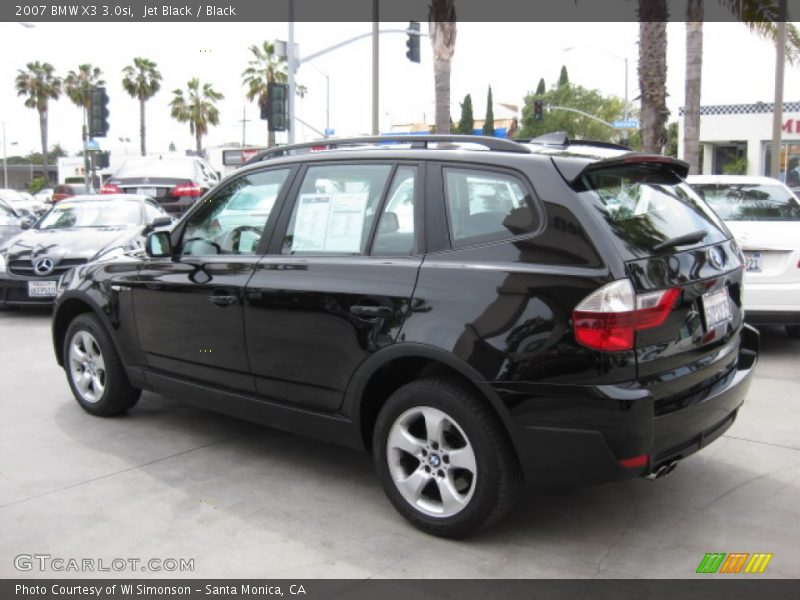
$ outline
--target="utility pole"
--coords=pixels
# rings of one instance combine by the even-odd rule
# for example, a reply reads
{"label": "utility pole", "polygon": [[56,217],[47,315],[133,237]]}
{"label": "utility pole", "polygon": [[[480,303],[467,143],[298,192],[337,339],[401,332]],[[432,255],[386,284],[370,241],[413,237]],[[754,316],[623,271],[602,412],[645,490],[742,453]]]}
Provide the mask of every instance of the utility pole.
{"label": "utility pole", "polygon": [[780,0],[779,11],[779,21],[777,25],[776,57],[775,78],[775,92],[773,112],[773,124],[771,150],[770,176],[778,179],[780,172],[781,133],[783,114],[782,115],[783,101],[784,71],[785,58],[786,36],[787,0]]}
{"label": "utility pole", "polygon": [[7,162],[6,139],[6,130],[5,123],[3,120],[2,125],[3,149],[3,173],[4,177],[3,186],[4,188],[8,188],[8,177]]}
{"label": "utility pole", "polygon": [[83,141],[84,175],[84,181],[87,192],[89,188],[90,167],[89,164],[89,157],[87,149],[87,142],[89,138],[88,117],[87,100],[90,96],[90,88],[83,88],[83,101],[82,105],[83,119],[82,137]]}
{"label": "utility pole", "polygon": [[246,103],[243,106],[243,112],[241,121],[242,125],[242,139],[241,146],[243,149],[246,145],[246,123],[251,120],[246,118]]}
{"label": "utility pole", "polygon": [[378,135],[379,131],[379,0],[373,0],[372,46],[372,127],[371,131],[372,135]]}
{"label": "utility pole", "polygon": [[289,144],[293,144],[295,140],[294,122],[295,116],[295,72],[296,68],[294,52],[294,0],[288,0],[289,4],[288,21],[288,41],[286,50],[288,65],[288,90],[287,109],[288,115],[287,140]]}

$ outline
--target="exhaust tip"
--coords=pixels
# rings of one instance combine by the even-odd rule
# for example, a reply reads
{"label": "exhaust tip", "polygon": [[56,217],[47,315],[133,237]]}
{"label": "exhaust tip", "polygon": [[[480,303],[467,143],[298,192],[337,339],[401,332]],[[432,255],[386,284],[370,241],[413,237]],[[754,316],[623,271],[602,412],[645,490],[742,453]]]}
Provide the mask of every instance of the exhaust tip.
{"label": "exhaust tip", "polygon": [[649,480],[653,481],[664,477],[668,475],[674,471],[678,464],[678,460],[674,460],[668,463],[664,463],[660,465],[649,474],[645,477]]}

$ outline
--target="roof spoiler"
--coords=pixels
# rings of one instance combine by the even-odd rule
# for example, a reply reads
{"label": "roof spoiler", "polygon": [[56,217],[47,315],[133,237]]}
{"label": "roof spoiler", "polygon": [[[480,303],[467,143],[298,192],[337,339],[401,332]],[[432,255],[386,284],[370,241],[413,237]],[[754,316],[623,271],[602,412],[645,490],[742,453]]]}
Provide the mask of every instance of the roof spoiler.
{"label": "roof spoiler", "polygon": [[585,160],[565,157],[553,157],[554,163],[566,181],[571,185],[575,185],[585,173],[593,171],[629,165],[656,164],[668,167],[684,180],[689,173],[689,164],[682,160],[667,156],[634,152],[630,152],[622,155],[587,163]]}

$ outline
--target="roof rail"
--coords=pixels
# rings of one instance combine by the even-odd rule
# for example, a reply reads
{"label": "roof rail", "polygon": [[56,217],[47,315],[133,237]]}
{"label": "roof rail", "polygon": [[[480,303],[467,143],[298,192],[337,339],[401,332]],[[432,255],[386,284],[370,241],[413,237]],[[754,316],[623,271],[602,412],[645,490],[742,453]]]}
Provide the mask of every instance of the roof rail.
{"label": "roof rail", "polygon": [[[536,145],[559,146],[568,146],[573,145],[597,147],[624,150],[631,150],[626,146],[610,142],[583,139],[575,140],[570,139],[567,133],[563,132],[552,132],[526,141],[527,143]],[[521,142],[524,140],[517,140]]]}
{"label": "roof rail", "polygon": [[251,164],[264,160],[296,154],[301,154],[323,148],[334,149],[350,146],[371,146],[390,143],[395,144],[407,144],[414,148],[422,148],[427,149],[429,144],[434,143],[469,144],[480,145],[491,151],[496,151],[520,153],[530,153],[529,149],[515,141],[499,138],[484,136],[449,134],[426,134],[424,135],[390,135],[318,140],[314,141],[274,147],[261,152],[252,157],[246,164]]}

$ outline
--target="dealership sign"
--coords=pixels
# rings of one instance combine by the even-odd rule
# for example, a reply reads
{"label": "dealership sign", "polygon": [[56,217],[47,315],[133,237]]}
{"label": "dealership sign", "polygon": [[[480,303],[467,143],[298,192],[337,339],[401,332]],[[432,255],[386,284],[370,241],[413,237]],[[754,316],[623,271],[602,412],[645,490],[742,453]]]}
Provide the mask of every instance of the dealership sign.
{"label": "dealership sign", "polygon": [[800,119],[787,119],[782,126],[782,130],[786,133],[796,133],[800,134]]}

